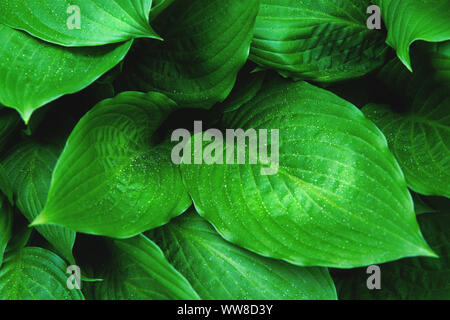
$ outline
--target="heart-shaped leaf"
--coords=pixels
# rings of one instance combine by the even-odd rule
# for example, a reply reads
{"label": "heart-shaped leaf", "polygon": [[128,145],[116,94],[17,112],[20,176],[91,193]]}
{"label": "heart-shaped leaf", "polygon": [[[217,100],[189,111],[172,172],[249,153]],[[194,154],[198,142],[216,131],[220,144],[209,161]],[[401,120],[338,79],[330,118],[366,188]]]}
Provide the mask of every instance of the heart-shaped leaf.
{"label": "heart-shaped leaf", "polygon": [[0,4],[0,22],[12,28],[26,31],[37,38],[60,45],[73,47],[88,46],[95,46],[126,41],[135,38],[144,37],[160,39],[149,25],[149,15],[153,0],[75,0],[71,1],[49,0],[3,0]]}
{"label": "heart-shaped leaf", "polygon": [[372,2],[368,0],[319,0],[309,1],[287,0],[262,0],[261,8],[256,20],[254,36],[251,47],[250,59],[265,68],[277,70],[281,75],[297,79],[307,79],[322,82],[331,82],[359,77],[368,73],[384,63],[387,47],[384,42],[385,37],[380,30],[370,30],[366,25],[368,17],[366,11]]}
{"label": "heart-shaped leaf", "polygon": [[158,145],[154,143],[154,134],[160,125],[176,107],[175,103],[160,93],[125,92],[111,99],[104,100],[98,104],[81,119],[71,134],[55,168],[46,205],[41,215],[34,221],[34,225],[45,223],[61,225],[76,231],[119,238],[131,237],[145,231],[165,224],[172,218],[184,212],[191,204],[182,182],[179,168],[172,163],[170,155],[170,145],[166,143]]}
{"label": "heart-shaped leaf", "polygon": [[24,33],[0,24],[0,66],[0,104],[16,109],[21,115],[25,122],[28,122],[34,110],[66,94],[73,93],[85,88],[122,60],[131,46],[131,42],[91,48],[65,48],[42,42]]}
{"label": "heart-shaped leaf", "polygon": [[280,299],[293,300],[316,299],[336,299],[336,293],[335,288],[326,268],[314,267],[299,267],[281,261],[263,257],[236,246],[226,241],[203,219],[192,210],[189,214],[185,214],[163,227],[148,232],[149,237],[154,239],[166,255],[170,263],[185,276],[203,299],[222,300],[253,300]]}
{"label": "heart-shaped leaf", "polygon": [[99,276],[105,280],[93,284],[94,288],[94,295],[96,299],[105,300],[123,300],[127,299],[140,300],[164,300],[169,299],[182,300],[195,300],[199,298],[197,294],[187,280],[168,262],[160,248],[143,235],[139,235],[131,239],[121,240],[109,240],[108,246],[109,250],[110,258],[99,272]]}
{"label": "heart-shaped leaf", "polygon": [[11,208],[4,197],[0,194],[0,270],[2,265],[3,260],[3,256],[7,245],[11,237],[12,227],[13,221],[13,217]]}
{"label": "heart-shaped leaf", "polygon": [[259,8],[260,0],[248,0],[244,1],[226,0],[217,1],[203,0],[193,0],[189,1],[176,1],[159,15],[154,24],[155,30],[164,38],[164,42],[149,41],[145,39],[136,42],[136,46],[124,65],[124,77],[122,84],[126,89],[145,91],[160,91],[177,102],[181,106],[186,107],[209,108],[216,102],[224,100],[231,90],[235,82],[237,73],[247,60],[253,31],[254,21]]}
{"label": "heart-shaped leaf", "polygon": [[439,213],[437,214],[421,215],[418,220],[425,236],[429,241],[430,245],[440,257],[439,259],[421,258],[412,258],[380,265],[380,278],[381,290],[369,290],[366,285],[369,274],[367,274],[366,269],[358,269],[345,272],[334,277],[336,281],[340,299],[363,300],[450,300],[450,230],[448,227],[450,224],[450,214]]}
{"label": "heart-shaped leaf", "polygon": [[68,276],[66,273],[67,269],[67,265],[60,257],[49,251],[41,248],[33,247],[27,247],[16,251],[10,252],[5,256],[4,263],[0,271],[0,300],[83,300],[84,298],[80,290],[70,290],[67,285]]}
{"label": "heart-shaped leaf", "polygon": [[[32,141],[27,141],[18,145],[8,153],[1,163],[5,167],[8,178],[11,182],[13,192],[16,198],[16,205],[30,223],[40,214],[44,207],[47,197],[53,170],[61,150],[51,145],[42,144]],[[42,225],[36,228],[39,233],[53,245],[57,252],[69,262],[74,263],[74,258],[72,254],[72,250],[76,236],[75,232],[59,226]]]}
{"label": "heart-shaped leaf", "polygon": [[388,87],[396,91],[399,98],[397,103],[402,104],[391,107],[384,105],[371,104],[364,107],[363,111],[383,132],[406,177],[409,187],[416,192],[425,195],[438,195],[450,197],[450,99],[449,94],[450,86],[437,84],[432,81],[433,75],[421,69],[416,70],[413,74],[409,73],[398,60],[394,59],[381,70],[379,78],[386,83]]}
{"label": "heart-shaped leaf", "polygon": [[450,16],[450,1],[446,0],[376,0],[380,6],[382,15],[388,31],[387,43],[396,50],[399,58],[408,69],[412,71],[410,60],[409,49],[412,43],[417,40],[423,40],[431,42],[436,42],[450,40],[450,30],[449,26]]}
{"label": "heart-shaped leaf", "polygon": [[[188,164],[185,156],[181,166],[183,178],[199,214],[211,222],[225,239],[262,255],[284,260],[298,265],[311,266],[328,266],[348,268],[393,260],[408,256],[423,255],[434,256],[421,235],[414,212],[412,199],[400,168],[389,150],[384,136],[356,107],[329,92],[304,82],[294,83],[273,81],[264,85],[255,98],[225,118],[225,127],[246,130],[253,128],[258,135],[259,144],[266,145],[272,156],[263,157],[265,151],[260,151],[258,164],[225,164]],[[258,131],[265,129],[269,131],[266,141]],[[199,150],[194,135],[194,150]],[[226,146],[233,145],[232,141],[226,141]],[[244,150],[251,148],[248,142]],[[278,130],[279,139],[273,130]],[[272,165],[268,169],[264,162]]]}

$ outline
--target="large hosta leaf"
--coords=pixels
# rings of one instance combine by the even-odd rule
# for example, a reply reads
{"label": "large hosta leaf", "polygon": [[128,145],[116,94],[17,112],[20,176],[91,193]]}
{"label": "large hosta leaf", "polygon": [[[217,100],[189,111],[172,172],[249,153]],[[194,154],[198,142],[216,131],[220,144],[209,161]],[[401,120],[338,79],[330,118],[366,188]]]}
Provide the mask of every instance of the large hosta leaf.
{"label": "large hosta leaf", "polygon": [[450,40],[450,28],[449,24],[450,18],[450,1],[446,0],[378,0],[384,21],[388,30],[388,34],[387,43],[395,49],[399,58],[408,69],[412,71],[409,52],[410,45],[417,40],[423,40],[432,42],[436,42]]}
{"label": "large hosta leaf", "polygon": [[[413,203],[400,168],[389,150],[384,136],[356,107],[329,92],[304,82],[294,83],[282,81],[276,83],[266,83],[256,97],[233,113],[225,124],[227,128],[279,129],[279,168],[275,175],[261,175],[261,168],[266,165],[182,164],[182,175],[199,214],[211,222],[225,239],[263,255],[288,261],[295,264],[309,266],[316,265],[348,268],[393,260],[406,256],[423,255],[434,255],[423,240],[414,214]],[[269,140],[268,150],[274,145]]]}
{"label": "large hosta leaf", "polygon": [[232,299],[243,300],[284,299],[290,300],[307,299],[336,299],[335,288],[326,268],[300,267],[281,261],[263,257],[236,246],[224,240],[213,228],[210,224],[196,214],[194,210],[190,213],[182,216],[165,226],[148,233],[150,237],[156,241],[174,267],[184,275],[203,299],[228,300]]}
{"label": "large hosta leaf", "polygon": [[106,261],[99,274],[103,281],[94,284],[94,295],[96,299],[117,300],[129,299],[138,300],[145,300],[182,299],[193,300],[199,298],[197,294],[187,280],[168,262],[160,248],[142,234],[134,238],[123,240],[109,240],[108,246],[110,255],[110,260]]}
{"label": "large hosta leaf", "polygon": [[[149,15],[153,0],[77,0],[73,1],[47,0],[3,0],[0,4],[0,22],[12,28],[26,31],[36,37],[49,42],[65,46],[94,46],[120,42],[140,37],[159,38],[149,25]],[[76,23],[79,16],[79,24]]]}
{"label": "large hosta leaf", "polygon": [[250,59],[263,67],[277,70],[280,74],[297,79],[308,79],[323,82],[330,82],[358,77],[372,71],[384,62],[387,47],[384,43],[385,36],[378,30],[369,30],[366,24],[368,17],[366,11],[372,2],[368,0],[318,0],[310,1],[288,0],[262,0],[261,8],[256,21],[254,38],[252,42]]}
{"label": "large hosta leaf", "polygon": [[[396,91],[400,99],[391,106],[371,104],[363,108],[363,112],[381,129],[386,136],[392,151],[396,157],[406,177],[409,187],[416,192],[426,195],[438,195],[450,197],[450,95],[450,86],[437,84],[432,81],[432,75],[425,73],[420,69],[413,74],[409,73],[398,60],[393,60],[380,72],[380,78],[387,83],[390,88]],[[402,105],[394,105],[398,103]]]}
{"label": "large hosta leaf", "polygon": [[128,89],[146,91],[156,90],[162,92],[183,106],[209,108],[215,103],[225,99],[233,87],[238,72],[247,59],[253,31],[254,22],[259,6],[260,0],[237,1],[233,0],[192,0],[190,1],[176,1],[161,14],[154,22],[155,30],[164,38],[164,42],[149,41],[145,39],[137,42],[132,54],[124,65],[125,85]]}
{"label": "large hosta leaf", "polygon": [[4,197],[0,193],[0,270],[2,265],[3,260],[3,256],[7,245],[11,237],[12,225],[13,220],[12,211],[10,206]]}
{"label": "large hosta leaf", "polygon": [[141,232],[165,224],[172,218],[182,213],[190,206],[191,202],[183,186],[179,169],[172,162],[170,156],[170,145],[164,143],[156,146],[153,136],[157,128],[176,107],[175,103],[160,93],[151,93],[125,92],[113,98],[102,101],[83,117],[71,134],[55,168],[47,202],[43,212],[34,223],[37,224],[48,223],[61,225],[80,232],[121,238],[133,236]]}
{"label": "large hosta leaf", "polygon": [[122,60],[131,46],[131,42],[91,48],[65,48],[42,42],[20,31],[15,30],[0,24],[0,43],[2,43],[0,50],[0,104],[16,109],[27,123],[34,110],[63,95],[76,92],[86,87]]}
{"label": "large hosta leaf", "polygon": [[33,247],[27,247],[16,251],[10,252],[5,256],[4,263],[0,271],[0,300],[82,300],[84,298],[80,290],[72,290],[68,289],[67,282],[68,276],[66,273],[67,269],[67,265],[60,257],[49,251],[41,248]]}
{"label": "large hosta leaf", "polygon": [[424,300],[435,299],[446,300],[450,299],[450,227],[450,214],[437,213],[437,214],[421,215],[418,219],[424,234],[432,247],[439,256],[439,259],[421,258],[412,258],[380,265],[380,274],[381,290],[368,290],[366,283],[369,276],[364,269],[358,269],[346,272],[336,275],[335,278],[339,293],[339,299],[371,299],[386,300],[390,299],[415,300]]}
{"label": "large hosta leaf", "polygon": [[[42,144],[32,141],[28,141],[18,145],[8,153],[1,163],[5,168],[8,177],[11,182],[13,192],[16,198],[16,202],[17,206],[30,223],[38,216],[44,207],[47,197],[53,169],[60,153],[60,150],[51,145]],[[72,263],[74,262],[72,250],[75,240],[75,232],[59,226],[44,225],[37,227],[37,231],[43,235],[65,259]]]}

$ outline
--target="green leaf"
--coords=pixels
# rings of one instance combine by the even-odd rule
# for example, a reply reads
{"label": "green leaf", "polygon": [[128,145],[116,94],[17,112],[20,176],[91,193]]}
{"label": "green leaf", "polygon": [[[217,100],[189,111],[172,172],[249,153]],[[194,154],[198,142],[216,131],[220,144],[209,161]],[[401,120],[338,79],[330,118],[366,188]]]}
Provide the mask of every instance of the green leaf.
{"label": "green leaf", "polygon": [[381,277],[381,290],[368,290],[366,283],[367,279],[370,275],[366,273],[366,269],[357,269],[347,272],[343,275],[338,275],[334,276],[338,290],[340,299],[349,299],[354,300],[358,299],[369,300],[375,299],[380,300],[450,300],[450,234],[448,226],[450,225],[450,214],[439,213],[435,215],[422,215],[418,217],[421,228],[424,234],[429,241],[430,245],[439,255],[440,259],[420,258],[405,259],[387,264],[380,265]]}
{"label": "green leaf", "polygon": [[48,0],[3,0],[0,4],[0,21],[11,28],[23,30],[36,37],[45,41],[69,47],[95,46],[126,41],[135,38],[146,37],[160,39],[150,26],[149,21],[149,14],[153,0],[76,0],[72,1]]}
{"label": "green leaf", "polygon": [[[403,257],[419,255],[434,256],[421,235],[414,212],[413,203],[401,170],[389,150],[384,136],[356,107],[331,93],[304,82],[294,83],[283,81],[266,83],[256,97],[233,113],[224,124],[226,128],[279,130],[279,163],[272,161],[271,166],[272,172],[263,172],[262,168],[269,169],[262,163],[261,154],[257,165],[245,164],[234,165],[214,164],[186,164],[185,157],[181,166],[183,178],[199,214],[211,222],[224,238],[245,248],[265,256],[285,260],[294,264],[306,266],[328,266],[348,268],[393,260]],[[276,143],[268,139],[268,150],[276,153]]]}
{"label": "green leaf", "polygon": [[67,265],[64,261],[55,254],[45,249],[34,247],[27,247],[20,250],[8,253],[4,260],[4,264],[0,270],[0,300],[83,300],[84,298],[80,290],[69,290],[66,283],[69,275],[66,275]]}
{"label": "green leaf", "polygon": [[368,0],[319,0],[309,1],[287,0],[262,0],[261,8],[256,21],[254,36],[251,47],[250,59],[265,68],[275,70],[285,77],[323,82],[333,82],[363,76],[383,64],[386,57],[387,47],[384,43],[385,36],[378,30],[369,30],[366,24],[368,17],[366,11],[372,2]]}
{"label": "green leaf", "polygon": [[13,216],[11,208],[3,196],[0,195],[0,271],[2,264],[3,260],[3,256],[7,245],[10,240],[11,236],[13,221]]}
{"label": "green leaf", "polygon": [[27,124],[33,111],[54,100],[66,94],[73,93],[85,88],[122,60],[131,46],[131,42],[91,48],[65,48],[45,43],[19,31],[0,25],[0,43],[2,43],[0,51],[0,104],[16,109]]}
{"label": "green leaf", "polygon": [[149,232],[149,237],[155,240],[165,254],[171,264],[185,276],[203,299],[220,300],[248,300],[285,299],[289,300],[320,299],[336,299],[336,293],[334,285],[326,268],[313,267],[309,268],[295,266],[282,261],[262,257],[225,241],[206,221],[201,218],[192,209],[191,213],[182,216],[165,226]]}
{"label": "green leaf", "polygon": [[104,280],[93,284],[94,288],[94,295],[96,299],[105,300],[123,300],[127,299],[140,300],[164,300],[168,299],[185,300],[193,300],[198,299],[198,296],[187,280],[167,261],[159,247],[143,235],[124,240],[109,240],[109,247],[111,258],[103,267],[99,274]]}
{"label": "green leaf", "polygon": [[413,110],[408,114],[400,114],[393,112],[389,106],[385,105],[369,104],[363,108],[364,113],[375,122],[387,137],[392,151],[399,162],[406,177],[409,186],[413,191],[425,195],[438,195],[450,197],[450,188],[449,184],[450,174],[450,162],[448,144],[450,136],[450,118],[446,109],[449,105],[447,92],[441,90],[433,96],[427,95],[431,103],[439,99],[448,101],[437,105],[435,109],[427,108],[427,104],[416,104],[416,106],[424,107]]}
{"label": "green leaf", "polygon": [[450,116],[449,112],[450,108],[449,86],[437,84],[430,80],[433,76],[418,70],[413,74],[408,72],[398,60],[393,60],[385,66],[379,76],[399,97],[393,108],[386,105],[369,104],[363,108],[363,112],[383,131],[389,143],[390,148],[397,159],[405,175],[409,186],[413,191],[425,195],[437,195],[450,197]]}
{"label": "green leaf", "polygon": [[450,40],[450,29],[449,25],[450,17],[450,1],[446,0],[378,0],[381,10],[382,16],[388,30],[388,34],[387,43],[396,50],[399,58],[406,67],[412,72],[412,67],[410,61],[409,49],[412,43],[417,40],[422,40],[432,42],[437,42]]}
{"label": "green leaf", "polygon": [[[51,145],[43,144],[29,140],[18,145],[7,154],[6,158],[1,161],[6,170],[16,199],[16,205],[30,223],[40,214],[43,209],[46,201],[50,184],[53,169],[59,156],[60,150]],[[44,238],[48,240],[60,255],[70,262],[74,263],[74,258],[72,254],[72,250],[75,240],[75,232],[59,226],[54,226],[46,225],[44,226],[37,226],[37,230]]]}
{"label": "green leaf", "polygon": [[244,1],[226,0],[217,1],[205,0],[193,0],[189,1],[176,1],[160,14],[154,24],[154,29],[165,38],[164,42],[149,41],[145,39],[137,41],[130,58],[125,61],[124,68],[124,77],[121,82],[124,87],[131,90],[150,91],[156,90],[165,94],[183,107],[210,108],[213,104],[226,98],[234,85],[237,73],[247,60],[253,31],[254,22],[259,6],[260,0],[248,0]]}
{"label": "green leaf", "polygon": [[170,155],[170,145],[166,143],[156,145],[153,141],[155,132],[161,124],[176,107],[175,103],[160,93],[125,92],[111,99],[104,100],[98,104],[81,119],[71,134],[55,168],[47,202],[44,210],[33,224],[47,223],[61,225],[80,232],[119,238],[126,238],[165,224],[172,218],[182,213],[192,204],[184,188],[179,168],[172,163]]}

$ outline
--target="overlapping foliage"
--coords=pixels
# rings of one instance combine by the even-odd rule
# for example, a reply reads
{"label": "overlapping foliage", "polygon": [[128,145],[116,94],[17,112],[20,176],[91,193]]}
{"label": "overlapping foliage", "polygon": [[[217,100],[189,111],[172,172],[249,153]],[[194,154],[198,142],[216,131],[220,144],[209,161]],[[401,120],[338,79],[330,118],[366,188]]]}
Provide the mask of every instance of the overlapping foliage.
{"label": "overlapping foliage", "polygon": [[[450,0],[323,0],[311,1],[289,0],[143,0],[73,1],[71,11],[65,1],[3,0],[0,4],[0,226],[0,299],[446,299],[450,298],[449,249],[450,144]],[[279,129],[279,161],[275,175],[260,175],[265,164],[176,164],[171,157],[171,133],[179,127],[192,131],[193,120],[202,120],[206,129]],[[380,263],[382,274],[382,290],[367,289],[365,267]],[[366,24],[368,6],[378,4],[383,22],[381,29],[370,29]],[[81,289],[67,287],[68,265],[81,267]],[[79,28],[68,28],[67,19],[79,10]]]}

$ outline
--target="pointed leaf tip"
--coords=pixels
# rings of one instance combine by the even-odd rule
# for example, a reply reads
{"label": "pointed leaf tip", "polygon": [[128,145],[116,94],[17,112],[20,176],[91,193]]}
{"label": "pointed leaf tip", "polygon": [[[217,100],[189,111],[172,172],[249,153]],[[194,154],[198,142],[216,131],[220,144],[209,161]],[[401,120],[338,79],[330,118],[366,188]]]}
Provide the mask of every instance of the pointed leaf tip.
{"label": "pointed leaf tip", "polygon": [[44,216],[42,212],[41,214],[36,217],[28,226],[30,227],[34,227],[38,225],[47,224],[48,222],[48,221],[45,216]]}

